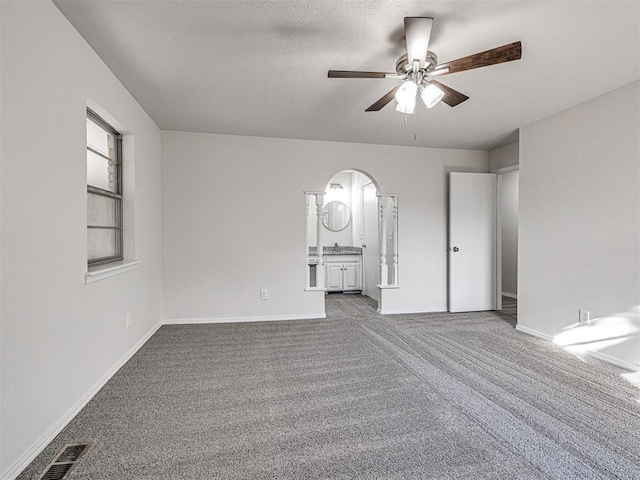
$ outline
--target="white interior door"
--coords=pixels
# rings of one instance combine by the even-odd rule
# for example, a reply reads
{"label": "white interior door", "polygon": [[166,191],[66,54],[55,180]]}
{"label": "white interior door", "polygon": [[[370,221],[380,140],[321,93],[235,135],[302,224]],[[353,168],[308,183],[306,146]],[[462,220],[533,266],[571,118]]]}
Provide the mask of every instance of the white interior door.
{"label": "white interior door", "polygon": [[497,175],[480,173],[459,173],[455,172],[450,174],[449,195],[449,312],[496,310],[496,223],[497,201]]}
{"label": "white interior door", "polygon": [[379,282],[379,257],[378,208],[378,200],[376,194],[376,187],[371,183],[363,186],[364,234],[364,243],[367,247],[363,249],[363,258],[364,280],[363,293],[374,300],[379,301],[379,290],[377,286]]}

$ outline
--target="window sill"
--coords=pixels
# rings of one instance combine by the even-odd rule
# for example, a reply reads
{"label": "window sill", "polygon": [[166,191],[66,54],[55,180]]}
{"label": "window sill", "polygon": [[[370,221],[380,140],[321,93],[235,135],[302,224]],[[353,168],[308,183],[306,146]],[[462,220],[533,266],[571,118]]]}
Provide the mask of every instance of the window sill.
{"label": "window sill", "polygon": [[85,274],[85,284],[93,283],[117,275],[137,269],[141,261],[139,260],[123,260],[123,261],[113,264],[102,265],[93,267],[87,272]]}

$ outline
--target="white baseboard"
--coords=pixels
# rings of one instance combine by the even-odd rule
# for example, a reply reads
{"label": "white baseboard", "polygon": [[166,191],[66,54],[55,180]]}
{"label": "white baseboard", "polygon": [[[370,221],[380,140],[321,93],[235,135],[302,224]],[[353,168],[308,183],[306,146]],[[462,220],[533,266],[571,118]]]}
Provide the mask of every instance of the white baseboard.
{"label": "white baseboard", "polygon": [[501,292],[502,296],[504,296],[515,299],[519,298],[517,296],[517,295],[506,292],[502,291],[504,292]]}
{"label": "white baseboard", "polygon": [[591,357],[626,369],[637,372],[640,372],[640,365],[638,365],[628,362],[598,351],[586,350],[588,351],[584,351],[585,354]]}
{"label": "white baseboard", "polygon": [[[585,355],[632,371],[640,371],[640,366],[617,358],[601,352],[592,350],[584,350],[580,352]],[[517,325],[516,330],[550,341],[554,342],[554,337],[530,328],[519,325]]]}
{"label": "white baseboard", "polygon": [[554,342],[554,337],[545,333],[526,327],[523,326],[518,324],[515,328],[517,330],[530,335],[547,340]]}
{"label": "white baseboard", "polygon": [[427,309],[417,309],[413,308],[399,309],[382,309],[378,308],[376,312],[383,315],[402,314],[413,314],[434,313],[438,313],[447,312],[447,308]]}
{"label": "white baseboard", "polygon": [[162,322],[159,322],[119,360],[106,372],[102,376],[97,382],[93,384],[87,392],[58,420],[19,458],[0,476],[0,480],[14,480],[44,449],[82,409],[123,365],[139,350],[158,329],[162,326]]}
{"label": "white baseboard", "polygon": [[284,315],[265,316],[243,317],[194,318],[170,319],[165,319],[163,322],[164,325],[201,324],[233,323],[256,322],[281,321],[294,320],[325,319],[327,314],[323,313],[318,313],[316,314]]}

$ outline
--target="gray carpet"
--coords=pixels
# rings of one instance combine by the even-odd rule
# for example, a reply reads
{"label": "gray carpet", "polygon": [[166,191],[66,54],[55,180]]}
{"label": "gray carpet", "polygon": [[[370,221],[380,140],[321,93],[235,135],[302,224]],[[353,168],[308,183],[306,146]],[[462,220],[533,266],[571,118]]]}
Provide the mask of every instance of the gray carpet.
{"label": "gray carpet", "polygon": [[514,331],[516,303],[507,299],[503,313],[406,315],[379,316],[367,297],[337,294],[327,296],[327,320],[162,327],[98,394],[19,478],[32,480],[65,442],[91,441],[94,445],[72,474],[70,479],[268,479],[272,478],[507,479],[590,479],[609,478],[640,479],[640,391],[621,377],[625,370],[590,359],[579,359],[548,342]]}

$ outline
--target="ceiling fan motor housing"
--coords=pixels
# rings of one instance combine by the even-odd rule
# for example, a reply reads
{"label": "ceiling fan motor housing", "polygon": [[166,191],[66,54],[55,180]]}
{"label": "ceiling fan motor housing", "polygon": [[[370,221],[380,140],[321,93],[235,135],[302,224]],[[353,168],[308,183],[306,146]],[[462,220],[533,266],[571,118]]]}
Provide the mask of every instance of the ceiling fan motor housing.
{"label": "ceiling fan motor housing", "polygon": [[[396,71],[398,75],[406,75],[413,71],[413,65],[408,63],[408,57],[406,53],[397,60],[396,65]],[[437,62],[437,56],[432,52],[428,50],[426,58],[425,67],[421,69],[425,72],[429,72],[435,69]]]}

